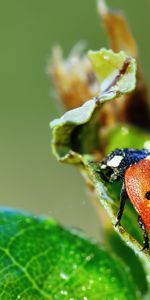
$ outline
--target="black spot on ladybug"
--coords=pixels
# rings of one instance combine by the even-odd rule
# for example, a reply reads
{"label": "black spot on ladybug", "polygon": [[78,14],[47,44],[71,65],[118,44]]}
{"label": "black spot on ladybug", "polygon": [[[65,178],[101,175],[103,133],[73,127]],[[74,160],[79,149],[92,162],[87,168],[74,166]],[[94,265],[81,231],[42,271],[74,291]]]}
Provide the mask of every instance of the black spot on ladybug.
{"label": "black spot on ladybug", "polygon": [[150,191],[148,191],[147,193],[146,191],[145,198],[148,200],[150,200]]}

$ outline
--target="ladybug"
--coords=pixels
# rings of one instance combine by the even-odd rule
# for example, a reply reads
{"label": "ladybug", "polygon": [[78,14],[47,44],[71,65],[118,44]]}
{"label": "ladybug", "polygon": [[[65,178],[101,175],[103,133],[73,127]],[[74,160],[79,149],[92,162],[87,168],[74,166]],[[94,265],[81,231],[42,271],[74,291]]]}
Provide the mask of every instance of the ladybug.
{"label": "ladybug", "polygon": [[146,250],[149,249],[149,241],[148,234],[150,234],[150,151],[144,149],[140,150],[136,149],[125,148],[123,149],[117,149],[113,151],[104,158],[101,162],[99,171],[101,178],[105,181],[110,183],[115,181],[122,180],[122,186],[120,194],[120,208],[117,216],[117,220],[115,226],[119,225],[122,217],[125,205],[126,199],[129,198],[138,214],[138,222],[140,227],[143,231],[144,241],[143,243],[144,245],[142,250]]}

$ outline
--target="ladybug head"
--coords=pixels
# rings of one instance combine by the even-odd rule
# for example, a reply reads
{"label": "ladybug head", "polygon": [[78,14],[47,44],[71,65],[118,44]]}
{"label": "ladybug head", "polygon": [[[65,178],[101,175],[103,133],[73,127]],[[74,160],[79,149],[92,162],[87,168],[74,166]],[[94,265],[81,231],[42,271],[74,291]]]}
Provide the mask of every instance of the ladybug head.
{"label": "ladybug head", "polygon": [[124,157],[124,155],[123,150],[120,149],[116,149],[116,150],[112,152],[103,159],[100,164],[100,168],[99,172],[102,179],[107,182],[111,182],[119,180],[122,176],[124,168],[122,168],[121,162],[123,161]]}
{"label": "ladybug head", "polygon": [[124,177],[125,172],[129,166],[130,166],[147,157],[149,153],[147,150],[141,149],[143,150],[125,148],[123,149],[116,149],[109,154],[102,160],[100,164],[100,168],[99,172],[101,177],[104,181],[111,182],[119,180],[119,179]]}

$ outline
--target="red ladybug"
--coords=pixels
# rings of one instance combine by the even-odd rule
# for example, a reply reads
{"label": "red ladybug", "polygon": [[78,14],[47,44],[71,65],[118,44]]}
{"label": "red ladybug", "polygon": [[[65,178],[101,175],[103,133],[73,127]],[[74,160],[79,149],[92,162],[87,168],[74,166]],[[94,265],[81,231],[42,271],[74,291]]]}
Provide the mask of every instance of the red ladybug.
{"label": "red ladybug", "polygon": [[120,209],[117,216],[117,221],[115,225],[116,226],[120,223],[123,213],[126,199],[128,196],[131,201],[139,216],[139,225],[143,231],[144,235],[144,243],[143,250],[149,249],[149,240],[148,235],[150,232],[150,152],[144,149],[142,150],[124,148],[126,149],[117,149],[110,153],[100,164],[100,168],[99,172],[102,179],[108,182],[112,182],[121,179],[122,181],[122,187],[120,195]]}

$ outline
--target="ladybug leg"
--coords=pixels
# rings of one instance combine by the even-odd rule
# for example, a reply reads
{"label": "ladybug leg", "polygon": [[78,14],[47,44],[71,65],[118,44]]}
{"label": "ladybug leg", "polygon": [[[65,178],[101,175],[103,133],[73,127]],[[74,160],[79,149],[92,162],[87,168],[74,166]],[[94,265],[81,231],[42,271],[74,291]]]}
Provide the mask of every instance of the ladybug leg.
{"label": "ladybug leg", "polygon": [[144,246],[143,246],[142,250],[148,250],[149,248],[149,239],[147,230],[143,221],[140,215],[138,218],[138,222],[139,226],[143,231],[144,243],[143,241]]}
{"label": "ladybug leg", "polygon": [[117,220],[115,224],[115,227],[119,225],[122,217],[125,205],[126,199],[128,197],[125,185],[125,183],[123,182],[120,195],[120,208],[117,216]]}

